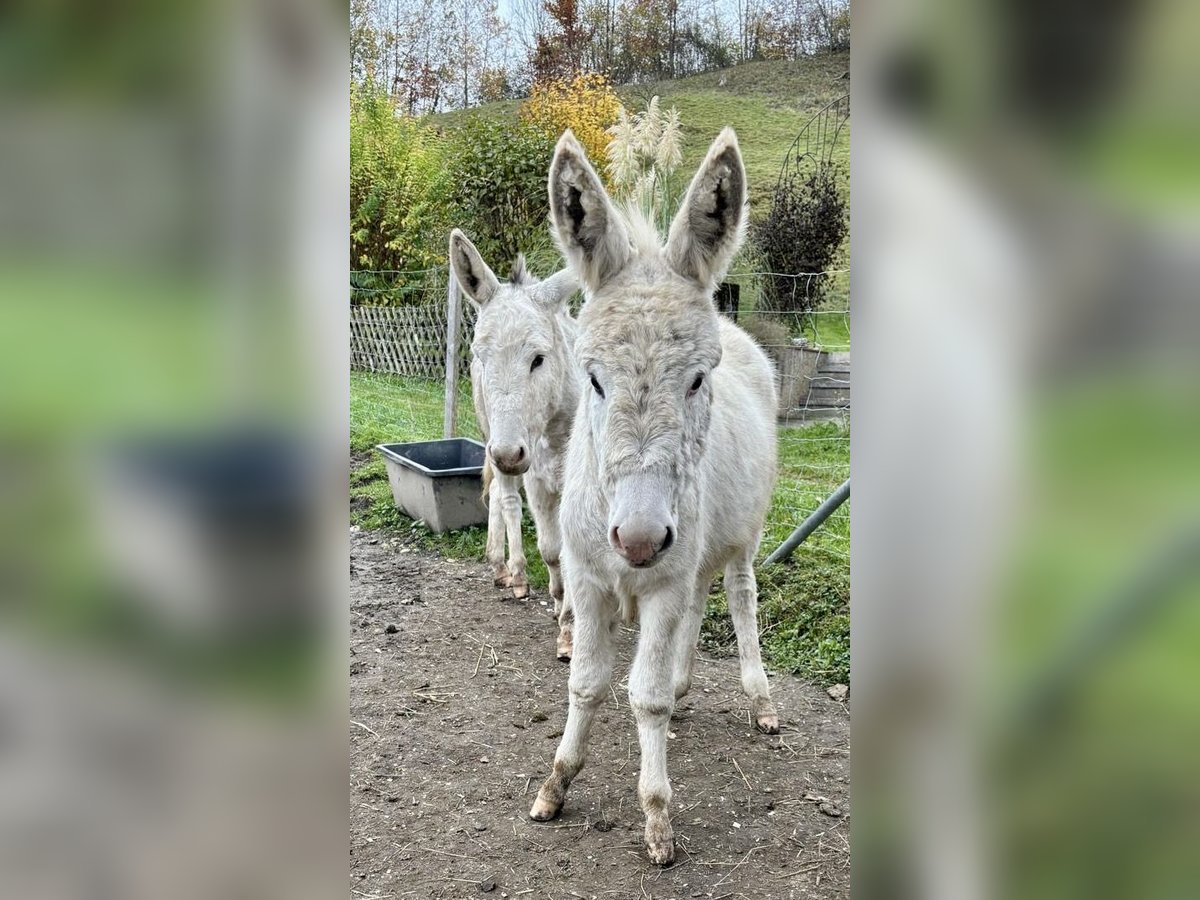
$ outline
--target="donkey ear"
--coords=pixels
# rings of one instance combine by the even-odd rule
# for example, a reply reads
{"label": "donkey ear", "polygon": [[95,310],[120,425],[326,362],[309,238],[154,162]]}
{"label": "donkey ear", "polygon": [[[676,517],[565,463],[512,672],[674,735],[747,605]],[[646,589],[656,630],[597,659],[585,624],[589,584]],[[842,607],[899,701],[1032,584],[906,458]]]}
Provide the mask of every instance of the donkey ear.
{"label": "donkey ear", "polygon": [[597,174],[589,162],[582,146],[568,128],[558,141],[548,180],[552,231],[565,258],[587,289],[594,290],[622,269],[631,256],[628,233]]}
{"label": "donkey ear", "polygon": [[675,271],[711,290],[722,276],[742,241],[747,222],[746,201],[746,176],[735,132],[727,126],[711,145],[706,157],[692,181],[679,211],[673,221],[667,238],[666,253],[668,261]]}
{"label": "donkey ear", "polygon": [[579,289],[579,280],[570,269],[562,269],[539,284],[537,289],[539,298],[548,305],[557,306],[563,303]]}
{"label": "donkey ear", "polygon": [[451,233],[449,247],[449,257],[454,274],[467,298],[478,307],[486,303],[495,293],[499,286],[498,280],[492,271],[483,260],[475,246],[457,227]]}

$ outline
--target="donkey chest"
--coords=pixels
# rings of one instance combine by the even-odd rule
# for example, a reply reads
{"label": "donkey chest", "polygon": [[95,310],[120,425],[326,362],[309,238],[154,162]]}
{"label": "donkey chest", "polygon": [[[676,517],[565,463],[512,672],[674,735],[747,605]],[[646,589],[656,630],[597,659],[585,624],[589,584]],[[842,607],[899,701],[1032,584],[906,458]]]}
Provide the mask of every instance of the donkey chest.
{"label": "donkey chest", "polygon": [[555,494],[561,494],[564,478],[565,458],[565,448],[558,446],[545,436],[538,439],[531,466],[524,476],[526,483],[533,481],[544,491]]}

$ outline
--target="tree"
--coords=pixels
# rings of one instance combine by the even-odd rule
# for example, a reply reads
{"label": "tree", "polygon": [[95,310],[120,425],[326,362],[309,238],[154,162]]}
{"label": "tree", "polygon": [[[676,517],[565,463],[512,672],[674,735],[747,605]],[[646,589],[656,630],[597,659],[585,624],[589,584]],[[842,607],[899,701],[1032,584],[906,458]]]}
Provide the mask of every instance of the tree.
{"label": "tree", "polygon": [[380,62],[380,36],[376,28],[372,0],[351,0],[350,9],[351,76],[353,80],[362,83],[377,81]]}

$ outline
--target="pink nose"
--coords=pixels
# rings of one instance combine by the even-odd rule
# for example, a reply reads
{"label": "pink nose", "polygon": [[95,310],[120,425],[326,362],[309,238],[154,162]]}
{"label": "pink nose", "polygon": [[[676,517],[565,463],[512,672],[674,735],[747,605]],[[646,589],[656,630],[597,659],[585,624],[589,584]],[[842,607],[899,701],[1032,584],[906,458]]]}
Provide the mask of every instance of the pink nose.
{"label": "pink nose", "polygon": [[609,533],[610,542],[616,551],[633,566],[638,567],[644,566],[673,543],[672,529],[668,526],[639,527],[635,526],[614,526]]}

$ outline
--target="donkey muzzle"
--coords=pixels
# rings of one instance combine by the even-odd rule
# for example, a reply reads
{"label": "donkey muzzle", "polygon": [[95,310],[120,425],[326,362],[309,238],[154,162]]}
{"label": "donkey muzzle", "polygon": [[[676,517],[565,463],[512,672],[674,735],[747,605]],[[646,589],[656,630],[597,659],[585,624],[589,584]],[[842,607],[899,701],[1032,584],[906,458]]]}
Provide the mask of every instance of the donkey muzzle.
{"label": "donkey muzzle", "polygon": [[666,477],[650,473],[638,473],[620,480],[616,485],[609,523],[609,540],[612,547],[632,568],[645,568],[655,564],[675,541],[676,525],[670,510],[670,495],[669,484]]}
{"label": "donkey muzzle", "polygon": [[495,468],[505,475],[515,476],[523,474],[528,470],[530,463],[530,456],[524,445],[518,442],[514,442],[510,444],[488,443],[487,452]]}

